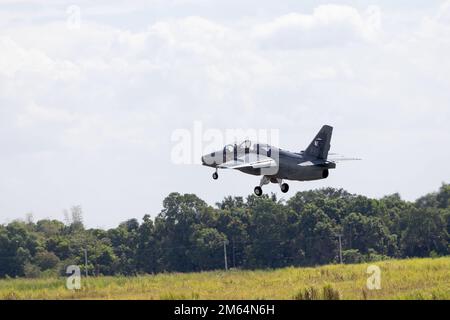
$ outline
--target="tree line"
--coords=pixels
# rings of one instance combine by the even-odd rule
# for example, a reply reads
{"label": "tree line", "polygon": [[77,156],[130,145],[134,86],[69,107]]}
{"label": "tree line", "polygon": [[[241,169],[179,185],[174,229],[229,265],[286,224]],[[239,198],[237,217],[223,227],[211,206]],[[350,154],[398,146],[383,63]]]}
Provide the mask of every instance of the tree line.
{"label": "tree line", "polygon": [[344,263],[354,263],[393,258],[422,257],[446,255],[450,253],[450,184],[443,184],[437,192],[428,194],[413,202],[402,200],[399,194],[394,194],[378,199],[352,194],[342,189],[327,188],[318,190],[299,192],[287,201],[277,199],[275,194],[258,197],[251,195],[245,199],[241,197],[226,197],[213,208],[194,194],[171,193],[164,199],[162,211],[153,218],[146,214],[141,221],[132,218],[109,230],[86,228],[83,223],[81,206],[74,207],[66,215],[65,222],[54,220],[40,220],[35,223],[30,215],[23,221],[17,220],[0,226],[0,277],[31,277],[64,275],[68,265],[79,265],[84,272],[85,250],[87,254],[87,272],[92,275],[130,275],[166,272],[187,272],[220,269],[224,267],[224,249],[230,267],[247,269],[274,268],[289,266],[311,266],[339,262],[341,255]]}

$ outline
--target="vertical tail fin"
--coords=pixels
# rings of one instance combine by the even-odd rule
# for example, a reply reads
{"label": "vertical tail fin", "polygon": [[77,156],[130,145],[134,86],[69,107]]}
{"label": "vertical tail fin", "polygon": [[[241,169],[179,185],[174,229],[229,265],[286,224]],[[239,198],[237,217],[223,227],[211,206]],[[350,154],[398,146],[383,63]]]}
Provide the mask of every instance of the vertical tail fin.
{"label": "vertical tail fin", "polygon": [[330,143],[332,135],[333,127],[326,125],[324,125],[311,143],[305,151],[305,154],[322,159],[327,159],[330,148]]}

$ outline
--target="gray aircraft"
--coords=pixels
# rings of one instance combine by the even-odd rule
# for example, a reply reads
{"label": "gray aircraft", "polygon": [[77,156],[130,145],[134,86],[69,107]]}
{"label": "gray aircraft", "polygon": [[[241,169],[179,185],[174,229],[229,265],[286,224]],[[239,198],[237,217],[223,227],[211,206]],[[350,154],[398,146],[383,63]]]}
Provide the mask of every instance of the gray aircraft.
{"label": "gray aircraft", "polygon": [[226,146],[221,150],[202,156],[202,164],[216,169],[212,176],[214,180],[218,180],[218,169],[235,169],[247,174],[262,176],[259,186],[254,187],[254,191],[257,196],[262,196],[262,186],[271,182],[278,183],[282,192],[285,193],[289,191],[289,185],[282,180],[309,181],[313,180],[326,179],[329,175],[329,169],[336,169],[336,162],[346,160],[360,160],[353,158],[346,158],[328,159],[333,128],[327,125],[324,125],[309,146],[303,151],[297,153],[284,150],[266,144],[256,143],[247,140],[239,144],[231,144]]}

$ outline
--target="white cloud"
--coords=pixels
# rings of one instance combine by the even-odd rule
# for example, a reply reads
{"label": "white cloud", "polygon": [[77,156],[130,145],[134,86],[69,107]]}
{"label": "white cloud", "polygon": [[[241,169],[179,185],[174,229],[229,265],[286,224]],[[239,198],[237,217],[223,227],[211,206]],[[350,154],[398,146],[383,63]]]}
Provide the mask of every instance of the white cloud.
{"label": "white cloud", "polygon": [[27,107],[26,112],[18,115],[17,124],[19,128],[23,128],[32,125],[37,122],[54,122],[60,124],[69,123],[75,121],[75,116],[66,110],[61,108],[57,109],[53,108],[45,108],[32,104]]}
{"label": "white cloud", "polygon": [[[132,29],[129,9],[122,12],[115,7],[104,13],[97,7],[92,9],[82,2],[83,21],[80,30],[67,29],[64,17],[49,12],[46,19],[28,19],[7,23],[0,31],[0,145],[2,152],[0,173],[6,182],[0,183],[0,192],[5,195],[0,203],[0,210],[17,215],[30,210],[53,212],[60,210],[50,199],[40,200],[34,194],[34,190],[56,194],[62,207],[81,202],[92,212],[112,212],[111,226],[121,218],[138,216],[149,209],[157,213],[163,197],[170,191],[196,192],[211,203],[222,198],[208,186],[209,171],[205,168],[177,167],[170,164],[171,131],[177,128],[191,128],[193,120],[202,120],[206,128],[279,128],[282,147],[295,150],[303,148],[320,125],[326,122],[336,125],[334,151],[363,157],[365,161],[360,167],[344,166],[325,182],[303,186],[307,188],[327,184],[346,187],[355,192],[376,195],[399,191],[411,198],[437,187],[443,174],[420,172],[411,177],[416,164],[405,161],[400,171],[385,159],[408,159],[411,153],[439,149],[441,161],[450,160],[449,150],[441,150],[448,141],[450,66],[446,61],[450,54],[448,2],[434,10],[434,14],[410,17],[407,8],[394,16],[402,15],[403,19],[393,19],[383,5],[361,8],[348,5],[323,5],[312,9],[270,14],[271,6],[262,4],[268,13],[261,16],[234,16],[225,22],[212,16],[182,15],[184,3],[175,15],[162,16],[148,22],[147,27]],[[250,178],[234,175],[228,181],[225,176],[219,194],[238,193],[244,195],[251,192]],[[7,201],[20,193],[34,205]],[[96,224],[107,219],[100,215],[86,219]],[[411,187],[413,181],[420,181],[417,187]],[[101,15],[101,19],[95,20],[93,13]],[[96,194],[105,195],[101,203]]]}
{"label": "white cloud", "polygon": [[8,77],[14,77],[18,73],[34,73],[45,77],[64,80],[75,77],[80,73],[74,63],[66,60],[58,61],[53,60],[42,51],[34,48],[26,49],[20,46],[8,37],[2,36],[4,37],[0,37],[0,52],[2,52],[2,58],[0,61],[0,73]]}
{"label": "white cloud", "polygon": [[255,35],[263,41],[263,44],[280,49],[293,49],[303,47],[320,47],[324,46],[337,45],[341,46],[350,43],[360,41],[370,41],[376,39],[381,30],[381,13],[379,8],[374,6],[368,7],[365,13],[360,12],[356,9],[350,6],[334,5],[323,5],[317,7],[312,14],[292,13],[281,16],[268,23],[255,26],[254,31]]}

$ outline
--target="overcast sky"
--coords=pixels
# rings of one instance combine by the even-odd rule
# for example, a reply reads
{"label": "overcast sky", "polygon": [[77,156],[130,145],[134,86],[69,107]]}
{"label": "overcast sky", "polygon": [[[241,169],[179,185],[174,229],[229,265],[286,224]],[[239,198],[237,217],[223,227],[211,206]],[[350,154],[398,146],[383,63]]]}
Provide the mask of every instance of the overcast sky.
{"label": "overcast sky", "polygon": [[[172,133],[177,129],[193,130],[196,120],[206,129],[279,129],[280,147],[295,151],[303,150],[323,124],[335,126],[331,152],[361,157],[364,161],[340,163],[327,180],[315,182],[291,182],[287,199],[298,191],[328,186],[346,189],[351,192],[376,197],[398,192],[408,201],[438,189],[442,182],[450,182],[450,1],[342,1],[331,4],[327,1],[208,1],[204,0],[114,1],[0,0],[0,224],[22,217],[31,211],[36,219],[47,218],[63,219],[63,210],[79,204],[83,207],[86,225],[94,227],[111,227],[127,219],[160,212],[163,198],[171,192],[194,193],[212,205],[227,195],[248,196],[260,179],[233,171],[221,172],[218,182],[211,179],[212,169],[196,165],[176,165],[171,161]],[[267,185],[264,191],[280,193],[277,185]]]}

